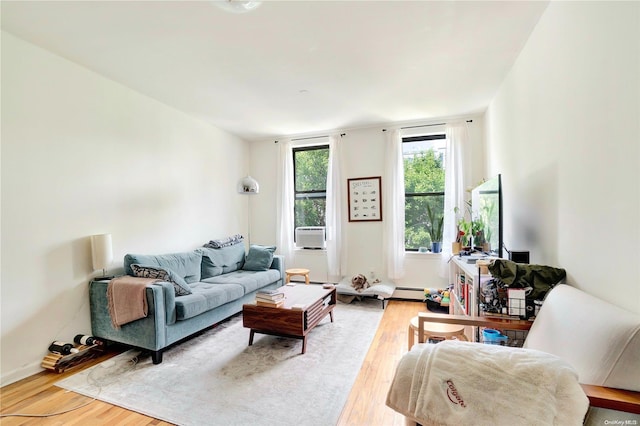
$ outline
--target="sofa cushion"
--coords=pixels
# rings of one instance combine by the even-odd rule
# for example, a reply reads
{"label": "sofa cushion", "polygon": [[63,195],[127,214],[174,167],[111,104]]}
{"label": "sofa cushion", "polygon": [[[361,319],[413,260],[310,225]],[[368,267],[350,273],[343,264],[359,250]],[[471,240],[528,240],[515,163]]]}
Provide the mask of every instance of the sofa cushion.
{"label": "sofa cushion", "polygon": [[217,284],[239,284],[244,290],[244,295],[266,286],[277,281],[281,278],[279,270],[274,269],[270,269],[266,271],[249,271],[241,270],[209,278],[202,280],[206,283]]}
{"label": "sofa cushion", "polygon": [[129,275],[134,275],[130,264],[137,264],[149,266],[154,266],[171,270],[184,279],[189,284],[200,281],[201,275],[201,268],[202,254],[197,251],[159,255],[149,255],[129,254],[125,255],[124,260],[125,273]]}
{"label": "sofa cushion", "polygon": [[193,317],[244,296],[243,286],[236,284],[216,284],[199,282],[191,285],[192,290],[192,294],[175,298],[176,316],[176,320],[184,320]]}
{"label": "sofa cushion", "polygon": [[585,292],[565,284],[559,284],[549,292],[524,342],[524,348],[540,350],[561,357],[577,370],[580,383],[640,391],[640,370],[638,360],[640,356],[640,315],[630,312]]}
{"label": "sofa cushion", "polygon": [[235,244],[217,249],[209,248],[200,248],[195,250],[202,254],[201,276],[201,280],[235,271],[242,268],[244,261],[245,251],[244,244]]}
{"label": "sofa cushion", "polygon": [[187,295],[192,293],[191,289],[184,279],[171,270],[157,267],[140,265],[138,264],[130,264],[131,268],[135,277],[156,278],[173,284],[175,295],[180,296]]}
{"label": "sofa cushion", "polygon": [[269,246],[251,245],[250,249],[247,255],[242,268],[243,270],[252,271],[267,271],[271,266],[276,248],[275,246]]}

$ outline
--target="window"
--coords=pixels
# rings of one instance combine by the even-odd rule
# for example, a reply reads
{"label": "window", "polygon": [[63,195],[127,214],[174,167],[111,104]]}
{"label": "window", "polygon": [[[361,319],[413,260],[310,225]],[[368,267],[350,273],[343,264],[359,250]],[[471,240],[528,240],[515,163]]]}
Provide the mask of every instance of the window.
{"label": "window", "polygon": [[294,227],[311,226],[325,226],[326,196],[326,190],[329,155],[329,146],[325,145],[293,148],[294,178]]}
{"label": "window", "polygon": [[403,138],[403,156],[405,180],[405,251],[416,251],[421,247],[430,247],[432,241],[442,241],[442,223],[444,215],[444,205],[446,140],[445,134],[432,134],[420,136],[408,137]]}

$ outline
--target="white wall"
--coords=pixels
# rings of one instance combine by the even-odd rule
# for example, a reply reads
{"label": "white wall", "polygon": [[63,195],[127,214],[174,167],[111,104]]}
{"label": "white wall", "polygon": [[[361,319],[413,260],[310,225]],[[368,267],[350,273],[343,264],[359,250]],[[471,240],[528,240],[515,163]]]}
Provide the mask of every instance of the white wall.
{"label": "white wall", "polygon": [[248,197],[236,193],[236,183],[248,170],[248,144],[243,141],[3,32],[2,37],[2,183],[1,369],[3,385],[36,372],[50,342],[57,339],[69,341],[78,333],[90,333],[88,302],[88,281],[98,273],[92,271],[89,235],[112,232],[115,258],[113,272],[122,266],[122,258],[127,252],[160,253],[190,250],[212,239],[246,231]]}
{"label": "white wall", "polygon": [[[252,242],[264,244],[275,244],[277,240],[276,210],[278,157],[279,146],[273,141],[264,141],[251,143],[251,174],[261,183],[260,194],[251,197]],[[381,176],[384,184],[384,149],[385,139],[384,126],[378,127],[342,130],[346,135],[339,140],[343,145],[343,188],[346,195],[347,179],[363,177]],[[383,222],[346,222],[347,241],[343,243],[347,250],[347,277],[360,272],[368,276],[372,272],[381,279],[386,279],[386,271],[382,245],[383,233]],[[440,275],[440,255],[409,253],[406,259],[406,276],[395,283],[399,286],[421,289],[425,287],[444,287],[447,281]],[[472,156],[469,160],[473,186],[483,178],[483,138],[484,134],[483,117],[473,116],[473,123],[469,123],[469,130]],[[326,282],[328,278],[326,255],[321,251],[298,250],[292,263],[286,267],[302,267],[311,269],[310,277],[312,281]],[[322,132],[318,134],[327,136],[328,132]]]}
{"label": "white wall", "polygon": [[503,173],[505,212],[505,241],[508,249],[530,249],[532,262],[558,266],[567,269],[569,283],[632,311],[640,312],[640,270],[637,247],[640,240],[640,2],[551,2],[490,106],[486,115],[487,167],[490,174]]}

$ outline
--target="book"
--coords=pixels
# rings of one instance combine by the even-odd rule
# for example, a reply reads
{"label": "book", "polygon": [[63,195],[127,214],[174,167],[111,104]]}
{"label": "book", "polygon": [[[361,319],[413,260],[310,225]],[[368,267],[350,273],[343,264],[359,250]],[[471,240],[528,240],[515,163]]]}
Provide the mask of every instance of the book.
{"label": "book", "polygon": [[283,292],[263,292],[260,291],[256,292],[256,298],[258,298],[266,300],[279,300],[284,299],[285,295]]}
{"label": "book", "polygon": [[272,307],[278,308],[284,306],[284,300],[276,302],[271,302],[259,300],[257,298],[256,303],[257,306]]}
{"label": "book", "polygon": [[256,295],[256,300],[269,301],[274,302],[284,300],[284,294],[272,296],[257,294]]}
{"label": "book", "polygon": [[255,293],[257,294],[266,295],[275,295],[280,294],[284,295],[284,293],[283,292],[276,289],[272,289],[270,290],[259,290]]}

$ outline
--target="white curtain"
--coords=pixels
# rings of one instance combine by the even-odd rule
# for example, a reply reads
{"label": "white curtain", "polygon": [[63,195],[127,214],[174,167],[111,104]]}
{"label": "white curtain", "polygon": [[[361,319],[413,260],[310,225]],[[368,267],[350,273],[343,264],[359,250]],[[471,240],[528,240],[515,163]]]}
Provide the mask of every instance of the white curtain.
{"label": "white curtain", "polygon": [[328,276],[329,282],[339,282],[346,271],[346,243],[343,228],[344,218],[345,214],[344,210],[344,199],[341,163],[341,147],[342,143],[339,136],[333,134],[329,139],[329,157],[326,193],[326,230],[327,252]]}
{"label": "white curtain", "polygon": [[291,265],[294,248],[294,189],[293,158],[291,140],[278,141],[279,147],[279,163],[278,174],[277,197],[277,242],[278,252],[284,257],[285,265]]}
{"label": "white curtain", "polygon": [[387,136],[385,154],[385,175],[384,192],[380,195],[384,204],[383,217],[384,225],[383,244],[388,276],[391,280],[403,278],[404,274],[404,266],[405,244],[404,238],[405,230],[405,201],[404,178],[404,166],[402,152],[402,136],[399,129],[387,130]]}
{"label": "white curtain", "polygon": [[466,206],[465,201],[465,190],[466,186],[464,164],[464,152],[467,148],[469,143],[467,124],[465,120],[457,122],[448,123],[445,130],[446,138],[445,190],[444,211],[442,259],[441,276],[448,276],[448,262],[452,254],[452,242],[456,241],[457,231],[457,219],[455,211],[457,206],[460,215],[464,215]]}

